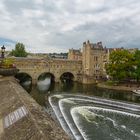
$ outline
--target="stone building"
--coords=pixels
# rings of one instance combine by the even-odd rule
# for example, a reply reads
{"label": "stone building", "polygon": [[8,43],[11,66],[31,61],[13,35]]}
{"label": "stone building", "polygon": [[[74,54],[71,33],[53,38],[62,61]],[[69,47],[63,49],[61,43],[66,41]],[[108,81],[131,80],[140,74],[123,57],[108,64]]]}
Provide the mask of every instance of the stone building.
{"label": "stone building", "polygon": [[85,42],[84,41],[83,46],[82,58],[83,70],[83,83],[92,83],[102,79],[106,77],[105,65],[109,60],[109,52],[107,48],[105,47],[103,47],[102,42],[98,42],[94,44],[89,42],[89,41]]}
{"label": "stone building", "polygon": [[108,49],[105,47],[103,47],[102,42],[98,42],[94,44],[89,41],[83,43],[82,52],[79,50],[70,49],[68,55],[68,59],[73,60],[77,60],[82,61],[82,70],[83,74],[82,74],[83,79],[83,83],[94,83],[98,81],[99,80],[106,78],[105,64],[108,63],[109,59],[109,49]]}
{"label": "stone building", "polygon": [[78,50],[71,48],[73,49],[69,49],[68,58],[70,60],[81,60],[82,62],[82,53],[80,49]]}

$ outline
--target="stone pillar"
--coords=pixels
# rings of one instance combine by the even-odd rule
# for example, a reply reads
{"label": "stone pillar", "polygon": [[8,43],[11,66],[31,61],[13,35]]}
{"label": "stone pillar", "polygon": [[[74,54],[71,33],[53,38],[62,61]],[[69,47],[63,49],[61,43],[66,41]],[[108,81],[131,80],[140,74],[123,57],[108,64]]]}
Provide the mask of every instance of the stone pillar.
{"label": "stone pillar", "polygon": [[32,85],[36,85],[37,83],[37,79],[32,79]]}
{"label": "stone pillar", "polygon": [[61,82],[60,78],[55,78],[55,82],[57,83],[61,83]]}
{"label": "stone pillar", "polygon": [[95,78],[93,76],[83,75],[83,79],[82,83],[85,84],[95,84],[96,82]]}

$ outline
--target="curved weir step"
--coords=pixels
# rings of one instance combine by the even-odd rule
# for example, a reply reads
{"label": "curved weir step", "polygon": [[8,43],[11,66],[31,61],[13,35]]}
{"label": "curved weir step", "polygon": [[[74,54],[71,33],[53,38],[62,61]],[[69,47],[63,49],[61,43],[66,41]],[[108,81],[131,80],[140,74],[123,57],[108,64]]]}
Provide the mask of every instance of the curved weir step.
{"label": "curved weir step", "polygon": [[58,95],[53,95],[49,97],[49,102],[55,113],[60,123],[63,128],[73,139],[80,140],[84,139],[87,140],[91,140],[102,139],[106,140],[121,139],[125,140],[140,139],[140,126],[139,128],[140,120],[140,105],[136,104],[132,104],[124,102],[121,102],[113,100],[108,100],[106,99],[89,96],[78,95],[64,94],[56,94]]}

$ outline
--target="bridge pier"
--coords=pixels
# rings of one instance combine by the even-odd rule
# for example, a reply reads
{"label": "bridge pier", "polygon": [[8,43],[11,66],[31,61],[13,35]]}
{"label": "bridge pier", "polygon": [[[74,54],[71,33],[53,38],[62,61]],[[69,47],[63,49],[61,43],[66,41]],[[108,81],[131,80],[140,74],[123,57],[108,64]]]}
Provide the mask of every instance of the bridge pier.
{"label": "bridge pier", "polygon": [[32,79],[32,85],[36,85],[38,80],[36,79]]}
{"label": "bridge pier", "polygon": [[95,77],[86,75],[83,75],[83,79],[82,83],[85,84],[95,84],[96,82]]}
{"label": "bridge pier", "polygon": [[55,82],[57,83],[61,83],[61,82],[60,78],[55,78]]}

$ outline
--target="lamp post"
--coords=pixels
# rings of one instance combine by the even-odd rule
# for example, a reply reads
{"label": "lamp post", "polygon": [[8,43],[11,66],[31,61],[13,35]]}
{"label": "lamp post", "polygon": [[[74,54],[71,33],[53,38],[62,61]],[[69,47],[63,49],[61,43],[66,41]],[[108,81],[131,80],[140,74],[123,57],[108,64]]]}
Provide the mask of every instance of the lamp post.
{"label": "lamp post", "polygon": [[4,46],[4,44],[1,48],[1,58],[4,58],[5,49],[6,49]]}

